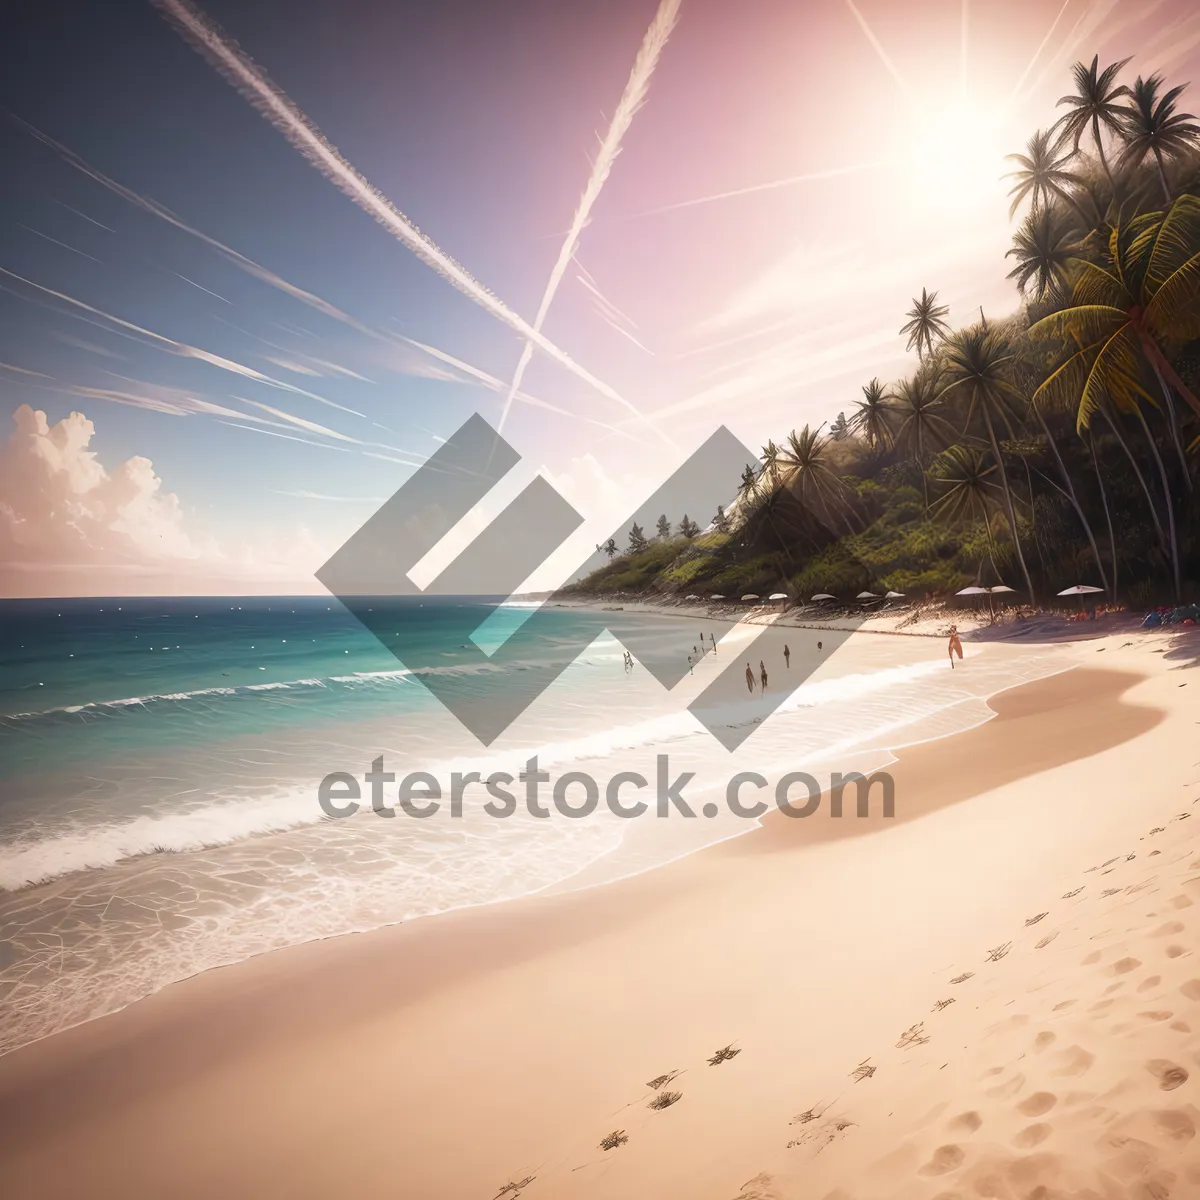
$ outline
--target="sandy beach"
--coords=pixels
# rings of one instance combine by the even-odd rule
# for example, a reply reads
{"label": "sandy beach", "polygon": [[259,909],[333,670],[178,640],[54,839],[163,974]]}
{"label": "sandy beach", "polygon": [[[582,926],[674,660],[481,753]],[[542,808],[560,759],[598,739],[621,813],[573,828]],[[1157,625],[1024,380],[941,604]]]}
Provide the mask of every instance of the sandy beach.
{"label": "sandy beach", "polygon": [[1073,644],[1077,668],[994,697],[995,718],[971,731],[898,753],[895,820],[769,817],[762,828],[632,879],[583,891],[542,895],[280,951],[174,985],[117,1013],[28,1045],[0,1060],[0,1149],[7,1196],[365,1197],[761,1200],[990,1197],[1183,1197],[1200,1195],[1200,969],[1194,953],[1200,928],[1200,779],[1195,636],[1121,632]]}

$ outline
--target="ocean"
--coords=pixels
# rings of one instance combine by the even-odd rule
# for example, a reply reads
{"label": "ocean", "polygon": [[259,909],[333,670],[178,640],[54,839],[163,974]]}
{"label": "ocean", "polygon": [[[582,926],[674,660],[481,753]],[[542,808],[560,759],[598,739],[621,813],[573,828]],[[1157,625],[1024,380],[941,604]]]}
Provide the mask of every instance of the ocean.
{"label": "ocean", "polygon": [[[366,800],[354,816],[330,820],[317,799],[321,779],[336,771],[362,778],[377,757],[398,778],[420,770],[449,785],[452,772],[503,770],[516,777],[533,754],[551,775],[585,770],[604,788],[614,774],[633,770],[654,781],[660,755],[668,756],[672,777],[688,771],[691,808],[722,798],[733,773],[752,770],[773,781],[788,771],[866,770],[888,764],[889,749],[964,729],[988,718],[986,699],[1000,690],[1065,668],[1057,648],[970,644],[964,668],[950,671],[940,640],[856,633],[732,754],[685,710],[715,666],[711,654],[671,693],[638,667],[626,670],[623,646],[606,634],[560,674],[556,646],[570,644],[580,616],[564,608],[544,649],[502,671],[479,666],[461,639],[463,601],[409,602],[393,615],[422,640],[421,669],[468,696],[521,687],[539,698],[487,749],[332,597],[0,601],[0,1053],[128,1004],[178,979],[281,947],[543,891],[598,883],[645,870],[755,826],[717,803],[715,816],[616,818],[603,805],[586,817],[487,814],[482,787],[465,792],[458,814],[380,817]],[[649,621],[655,640],[691,649],[703,620],[666,613]],[[487,606],[490,645],[498,645],[528,617],[532,605]],[[733,653],[752,633],[740,626],[719,643],[718,654]],[[819,633],[796,629],[796,652],[814,652]],[[771,665],[782,687],[792,667]]]}

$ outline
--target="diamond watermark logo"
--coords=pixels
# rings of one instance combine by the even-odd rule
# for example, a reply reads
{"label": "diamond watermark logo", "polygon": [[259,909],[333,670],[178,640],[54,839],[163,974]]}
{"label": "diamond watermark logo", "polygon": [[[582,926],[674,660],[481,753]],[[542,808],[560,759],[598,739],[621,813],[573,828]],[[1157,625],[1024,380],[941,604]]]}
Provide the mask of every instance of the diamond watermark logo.
{"label": "diamond watermark logo", "polygon": [[[490,653],[475,641],[498,610],[585,520],[545,479],[537,477],[423,589],[409,577],[417,566],[520,460],[519,454],[477,413],[458,429],[317,572],[317,578],[403,666],[481,742],[490,746],[598,637],[610,632],[666,690],[673,690],[692,670],[695,658],[663,635],[662,615],[633,609],[570,607],[544,601]],[[828,631],[804,649],[797,628],[770,623],[760,627],[687,706],[700,723],[732,752],[851,634],[855,619],[844,629]],[[621,545],[633,523],[652,529],[660,514],[715,513],[757,457],[721,426],[612,535]],[[710,654],[720,657],[723,639],[738,623],[736,615],[714,615],[702,623]],[[576,581],[609,561],[599,547],[561,585]],[[767,663],[772,664],[775,682],[768,685]]]}

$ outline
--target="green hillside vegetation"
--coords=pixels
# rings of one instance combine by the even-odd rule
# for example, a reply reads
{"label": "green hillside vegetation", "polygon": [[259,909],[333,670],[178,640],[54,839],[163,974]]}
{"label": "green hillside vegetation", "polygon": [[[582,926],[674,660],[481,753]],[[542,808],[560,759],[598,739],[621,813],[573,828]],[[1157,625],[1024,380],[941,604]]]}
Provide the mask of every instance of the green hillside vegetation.
{"label": "green hillside vegetation", "polygon": [[873,378],[828,428],[805,427],[763,447],[757,469],[730,483],[729,513],[703,531],[634,538],[627,547],[609,543],[611,563],[574,587],[583,591],[737,596],[783,590],[800,597],[824,590],[847,598],[864,589],[938,597],[972,583],[1011,585],[1024,600],[1043,601],[1064,587],[1085,581],[1132,605],[1194,597],[1200,573],[1200,519],[1195,498],[1200,459],[1200,123],[1178,107],[1183,86],[1169,87],[1156,75],[1122,83],[1127,61],[1101,69],[1095,60],[1074,66],[1074,90],[1060,101],[1064,113],[1011,158],[1012,217],[1019,220],[1008,255],[1022,303],[1016,315],[953,327],[936,290],[922,289],[899,332],[918,356],[912,374],[887,384]]}

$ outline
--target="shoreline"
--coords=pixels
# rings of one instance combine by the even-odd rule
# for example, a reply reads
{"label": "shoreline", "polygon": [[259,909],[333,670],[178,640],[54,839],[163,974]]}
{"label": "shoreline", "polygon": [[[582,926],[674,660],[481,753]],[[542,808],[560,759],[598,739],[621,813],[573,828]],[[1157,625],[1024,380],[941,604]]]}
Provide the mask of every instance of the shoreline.
{"label": "shoreline", "polygon": [[[325,1005],[340,1010],[343,1025],[365,1030],[419,1008],[431,1020],[430,1001],[471,988],[534,972],[556,958],[585,959],[593,945],[628,937],[660,910],[702,905],[706,885],[745,873],[747,860],[766,863],[869,847],[881,834],[856,821],[852,837],[812,837],[799,847],[778,813],[761,828],[612,884],[482,906],[349,937],[338,937],[277,951],[173,985],[118,1012],[41,1040],[0,1060],[0,1101],[12,1115],[2,1139],[29,1170],[48,1169],[44,1151],[116,1121],[110,1131],[121,1144],[119,1113],[128,1120],[141,1101],[167,1088],[193,1117],[201,1111],[221,1122],[200,1100],[218,1076],[245,1078],[248,1058],[260,1066],[286,1044],[306,1062],[321,1062],[342,1039],[318,1018]],[[999,715],[972,729],[898,754],[897,773],[928,775],[924,790],[945,779],[940,801],[896,825],[891,837],[974,802],[952,795],[955,772],[946,770],[948,746],[993,743],[1001,730],[1023,720],[1033,733],[1049,719],[1044,712],[1012,713],[1013,696],[1043,694],[1055,681],[1082,697],[1079,711],[1102,705],[1095,688],[1079,687],[1079,672],[1067,672],[1001,693],[988,703]],[[1000,790],[1078,760],[1058,738],[1022,765],[1009,754],[976,782]],[[1115,699],[1116,721],[1101,727],[1085,723],[1070,734],[1071,739],[1095,729],[1084,752],[1146,739],[1155,726],[1129,725],[1130,707]],[[128,1168],[153,1190],[166,1161],[157,1149]],[[349,981],[360,976],[375,980],[364,1001]],[[132,1079],[111,1077],[130,1055]],[[426,1055],[397,1028],[392,1029],[414,1054]],[[123,1168],[112,1162],[114,1189]],[[479,1194],[453,1190],[415,1194]],[[1126,677],[1117,696],[1130,691]],[[126,1178],[125,1194],[138,1185]],[[746,881],[734,878],[740,896]],[[329,1195],[317,1189],[294,1194]],[[535,1030],[522,1035],[537,1042]]]}

